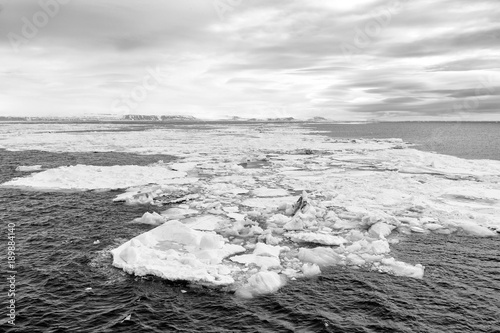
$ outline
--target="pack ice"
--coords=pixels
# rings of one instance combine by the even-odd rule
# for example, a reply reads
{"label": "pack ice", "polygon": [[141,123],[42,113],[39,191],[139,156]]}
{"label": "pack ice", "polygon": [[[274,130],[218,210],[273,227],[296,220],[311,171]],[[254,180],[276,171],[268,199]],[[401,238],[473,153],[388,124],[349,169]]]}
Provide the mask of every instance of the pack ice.
{"label": "pack ice", "polygon": [[[146,166],[98,167],[80,165],[47,170],[7,182],[1,186],[75,191],[86,190],[127,189],[114,200],[131,205],[149,204],[157,206],[160,213],[150,211],[130,222],[152,225],[152,229],[113,249],[113,265],[137,276],[153,275],[170,280],[186,280],[207,285],[224,286],[244,298],[275,292],[289,280],[314,276],[329,267],[361,268],[403,277],[423,278],[425,268],[417,262],[408,263],[399,260],[391,251],[391,245],[405,240],[413,234],[449,234],[458,232],[475,237],[496,237],[500,228],[500,161],[468,160],[415,150],[400,140],[342,140],[325,137],[299,127],[270,125],[264,127],[248,126],[178,130],[170,129],[132,132],[94,133],[92,144],[67,132],[48,135],[34,131],[25,134],[23,139],[5,137],[0,143],[12,149],[27,149],[26,141],[50,151],[78,148],[82,151],[104,151],[111,146],[114,151],[175,154],[181,158],[177,161]],[[64,144],[72,141],[76,146]]]}

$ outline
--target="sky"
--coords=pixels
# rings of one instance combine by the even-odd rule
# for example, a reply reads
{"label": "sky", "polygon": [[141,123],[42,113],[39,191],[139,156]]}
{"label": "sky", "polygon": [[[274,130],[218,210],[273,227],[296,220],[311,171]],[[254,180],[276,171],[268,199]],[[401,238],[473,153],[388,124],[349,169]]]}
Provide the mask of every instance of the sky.
{"label": "sky", "polygon": [[315,0],[0,0],[0,116],[63,116],[140,114],[145,115],[188,115],[206,119],[216,119],[235,116],[246,118],[294,117],[298,119],[321,117],[339,121],[482,120],[500,120],[500,8],[498,0],[353,0],[347,1]]}

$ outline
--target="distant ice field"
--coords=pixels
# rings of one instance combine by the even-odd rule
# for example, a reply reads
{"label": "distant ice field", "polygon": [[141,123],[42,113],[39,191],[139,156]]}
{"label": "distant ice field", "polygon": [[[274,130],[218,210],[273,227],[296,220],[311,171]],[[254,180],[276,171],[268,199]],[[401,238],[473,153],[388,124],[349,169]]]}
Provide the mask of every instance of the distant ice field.
{"label": "distant ice field", "polygon": [[[55,152],[116,151],[144,154],[171,154],[180,159],[174,162],[160,162],[147,166],[113,166],[101,167],[78,165],[46,170],[12,180],[1,185],[7,188],[74,191],[128,189],[127,193],[115,199],[130,204],[166,204],[164,197],[171,197],[181,193],[187,198],[174,202],[175,213],[167,211],[154,215],[147,213],[136,222],[158,226],[113,250],[113,264],[129,273],[142,276],[150,274],[172,280],[187,280],[214,285],[226,285],[245,297],[274,292],[284,285],[286,280],[320,274],[322,267],[337,266],[363,267],[395,275],[423,278],[425,268],[421,264],[400,262],[390,254],[390,245],[399,242],[397,236],[412,233],[430,233],[449,234],[459,230],[475,237],[496,237],[500,231],[500,161],[469,160],[415,150],[399,139],[335,139],[296,125],[253,124],[218,126],[211,125],[145,129],[139,131],[98,125],[91,131],[88,125],[59,125],[49,129],[40,125],[12,128],[20,131],[14,135],[2,134],[0,144],[12,150],[24,150],[28,147]],[[261,167],[248,168],[249,162],[266,161]],[[30,166],[20,166],[17,170],[30,170]]]}
{"label": "distant ice field", "polygon": [[[128,230],[126,239],[111,242],[103,233],[107,248],[102,247],[103,255],[111,250],[113,265],[132,275],[146,277],[153,275],[170,280],[192,281],[199,285],[218,285],[245,298],[290,290],[303,300],[297,287],[314,276],[324,277],[325,286],[319,280],[318,290],[326,286],[333,270],[373,272],[384,282],[387,275],[423,282],[404,282],[418,285],[432,283],[457,270],[461,263],[460,258],[451,258],[444,252],[442,264],[428,253],[450,239],[460,241],[465,247],[476,243],[486,246],[478,257],[491,258],[487,248],[498,242],[500,189],[499,185],[500,161],[470,160],[418,151],[397,139],[337,139],[297,126],[268,125],[186,126],[167,128],[115,128],[111,126],[61,125],[51,128],[34,126],[10,128],[2,134],[0,144],[10,150],[2,153],[6,157],[19,156],[18,163],[9,160],[8,174],[0,189],[7,197],[21,190],[41,191],[51,191],[46,200],[65,192],[60,198],[84,196],[88,207],[93,195],[99,203],[108,202],[116,210],[135,211],[128,218],[110,223],[115,229],[121,225]],[[423,318],[388,320],[381,316],[379,324],[397,331],[424,331]],[[329,324],[339,329],[342,320],[325,312],[319,322],[304,321],[313,331],[328,331]],[[302,327],[274,314],[277,327]],[[74,217],[89,227],[100,220],[88,220],[80,214]],[[98,265],[112,272],[111,262],[104,258]],[[492,326],[487,320],[483,327],[475,326],[479,332]],[[480,260],[476,264],[481,271],[489,266]],[[52,154],[54,162],[49,164],[43,154]],[[136,315],[151,321],[151,314]],[[456,283],[474,283],[468,280],[452,280]],[[494,311],[494,302],[488,298],[489,308]],[[350,322],[350,327],[369,324]],[[26,158],[39,153],[40,159]],[[483,314],[470,313],[478,319]],[[109,196],[99,193],[112,190]],[[106,225],[98,225],[105,233]],[[63,155],[68,163],[61,163]],[[484,279],[492,278],[484,272]],[[432,325],[440,325],[437,318]],[[405,302],[418,302],[409,298]]]}

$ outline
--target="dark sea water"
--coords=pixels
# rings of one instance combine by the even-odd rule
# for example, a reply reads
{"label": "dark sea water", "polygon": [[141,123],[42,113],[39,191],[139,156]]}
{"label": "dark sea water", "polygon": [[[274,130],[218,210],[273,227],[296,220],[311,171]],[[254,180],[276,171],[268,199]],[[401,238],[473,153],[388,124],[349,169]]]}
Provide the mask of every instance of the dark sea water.
{"label": "dark sea water", "polygon": [[339,138],[400,138],[407,142],[415,144],[415,148],[426,151],[430,151],[470,159],[489,159],[500,160],[500,122],[406,122],[402,123],[377,123],[355,124],[326,124],[318,123],[306,125],[307,127],[327,132],[322,134]]}
{"label": "dark sea water", "polygon": [[[7,253],[6,224],[16,224],[16,312],[16,325],[13,329],[6,322],[7,283],[5,277],[6,258],[3,254],[1,293],[0,331],[17,332],[427,332],[500,332],[500,238],[475,238],[458,233],[446,236],[433,234],[400,236],[401,242],[391,247],[396,258],[413,264],[420,263],[426,266],[424,279],[420,280],[367,271],[333,267],[314,279],[292,281],[276,294],[248,300],[238,299],[234,295],[214,289],[164,281],[156,278],[137,278],[112,267],[109,250],[152,227],[126,223],[148,211],[161,211],[166,207],[128,206],[111,201],[119,192],[47,193],[0,189],[1,251]],[[145,165],[160,160],[169,161],[169,156],[142,156],[120,153],[49,153],[36,151],[10,152],[0,150],[0,183],[27,173],[15,172],[16,166],[42,164],[45,168],[73,164],[106,165],[125,164]]]}

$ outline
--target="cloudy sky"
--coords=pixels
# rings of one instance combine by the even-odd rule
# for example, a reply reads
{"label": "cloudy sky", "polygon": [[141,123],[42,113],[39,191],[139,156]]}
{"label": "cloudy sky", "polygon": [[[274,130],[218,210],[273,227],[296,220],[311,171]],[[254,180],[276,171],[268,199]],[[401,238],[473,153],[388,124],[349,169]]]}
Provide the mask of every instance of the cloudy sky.
{"label": "cloudy sky", "polygon": [[500,120],[500,8],[498,0],[353,0],[347,1],[315,0],[0,0],[0,115],[45,115],[139,114],[192,115],[204,118],[217,118],[227,116],[254,117],[287,117],[306,118],[321,116],[336,120]]}

